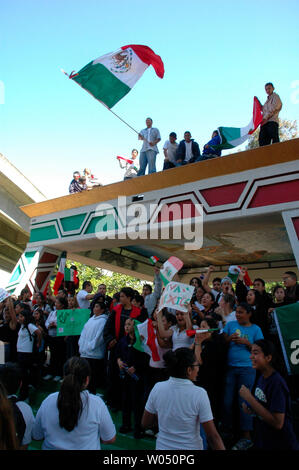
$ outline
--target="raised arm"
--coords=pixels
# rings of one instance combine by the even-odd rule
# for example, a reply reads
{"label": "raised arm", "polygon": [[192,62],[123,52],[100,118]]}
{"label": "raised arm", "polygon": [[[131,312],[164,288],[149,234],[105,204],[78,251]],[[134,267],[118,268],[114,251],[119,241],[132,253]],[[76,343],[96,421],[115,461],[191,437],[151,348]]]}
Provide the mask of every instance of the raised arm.
{"label": "raised arm", "polygon": [[165,330],[163,325],[162,318],[162,311],[159,311],[157,314],[157,320],[158,330],[161,337],[162,338],[171,338],[173,334],[173,330],[171,329]]}
{"label": "raised arm", "polygon": [[209,265],[207,272],[206,272],[202,281],[202,285],[206,292],[211,292],[211,288],[210,288],[209,284],[211,273],[211,272],[215,271],[215,267],[211,265],[210,267]]}

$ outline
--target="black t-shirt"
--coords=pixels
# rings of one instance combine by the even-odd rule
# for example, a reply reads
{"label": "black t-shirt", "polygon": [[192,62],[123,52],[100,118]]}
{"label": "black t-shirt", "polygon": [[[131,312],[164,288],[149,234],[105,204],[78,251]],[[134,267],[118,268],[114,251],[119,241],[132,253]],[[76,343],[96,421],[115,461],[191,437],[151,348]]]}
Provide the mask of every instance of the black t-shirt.
{"label": "black t-shirt", "polygon": [[293,428],[291,417],[291,407],[289,391],[285,381],[278,372],[274,371],[270,377],[265,378],[261,375],[258,380],[254,393],[255,397],[266,409],[272,413],[284,413],[285,415],[284,424],[282,430],[277,430],[258,417],[255,420],[255,446],[260,449],[267,450],[299,450],[299,445],[295,434]]}
{"label": "black t-shirt", "polygon": [[6,343],[10,343],[10,354],[9,361],[13,362],[16,361],[17,357],[17,346],[18,334],[20,327],[18,323],[15,330],[11,329],[8,323],[3,323],[0,327],[0,340]]}

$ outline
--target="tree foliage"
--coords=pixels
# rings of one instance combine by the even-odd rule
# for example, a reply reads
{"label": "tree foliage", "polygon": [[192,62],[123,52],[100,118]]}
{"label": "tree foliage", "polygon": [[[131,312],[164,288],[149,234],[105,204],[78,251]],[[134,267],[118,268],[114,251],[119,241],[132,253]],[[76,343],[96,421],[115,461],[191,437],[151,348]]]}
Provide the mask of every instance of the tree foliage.
{"label": "tree foliage", "polygon": [[[281,142],[293,139],[299,137],[297,125],[297,121],[296,120],[292,121],[289,120],[279,119],[279,137]],[[253,149],[259,147],[259,141],[258,143],[259,134],[259,130],[257,129],[251,137],[249,137],[246,149],[247,150]]]}
{"label": "tree foliage", "polygon": [[67,260],[65,265],[69,268],[73,265],[75,265],[77,269],[80,283],[79,284],[79,289],[81,289],[83,282],[87,280],[91,282],[95,291],[98,288],[99,284],[106,284],[107,288],[107,294],[111,295],[119,291],[123,287],[131,287],[141,292],[142,287],[145,282],[140,279],[115,272],[108,272],[100,268],[96,267],[89,266],[78,262],[77,261]]}

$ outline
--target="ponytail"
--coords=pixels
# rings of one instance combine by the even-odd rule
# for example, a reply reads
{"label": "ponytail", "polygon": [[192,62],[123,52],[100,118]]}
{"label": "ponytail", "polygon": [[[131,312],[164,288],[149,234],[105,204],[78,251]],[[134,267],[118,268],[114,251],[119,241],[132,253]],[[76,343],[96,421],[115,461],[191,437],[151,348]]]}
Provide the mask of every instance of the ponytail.
{"label": "ponytail", "polygon": [[83,389],[87,379],[90,375],[90,367],[88,362],[86,359],[78,357],[71,357],[66,363],[64,367],[64,377],[58,397],[57,401],[57,405],[59,412],[59,422],[60,426],[70,432],[75,428],[81,415],[83,407],[81,396],[80,394]]}
{"label": "ponytail", "polygon": [[188,367],[192,367],[194,363],[195,359],[194,353],[191,349],[187,348],[179,348],[174,351],[169,351],[164,354],[163,358],[170,376],[177,378],[183,378],[183,379],[187,378],[187,371]]}

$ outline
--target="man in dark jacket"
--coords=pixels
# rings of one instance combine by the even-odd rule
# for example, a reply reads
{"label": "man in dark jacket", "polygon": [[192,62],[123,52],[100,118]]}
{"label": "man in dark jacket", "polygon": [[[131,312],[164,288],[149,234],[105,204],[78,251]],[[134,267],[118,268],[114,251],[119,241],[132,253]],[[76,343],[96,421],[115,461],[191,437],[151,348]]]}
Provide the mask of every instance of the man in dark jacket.
{"label": "man in dark jacket", "polygon": [[178,147],[176,154],[176,163],[178,166],[183,165],[189,163],[194,163],[200,159],[200,151],[198,143],[191,138],[191,134],[188,130],[184,134],[184,140],[181,141]]}

